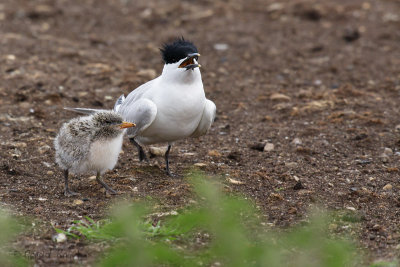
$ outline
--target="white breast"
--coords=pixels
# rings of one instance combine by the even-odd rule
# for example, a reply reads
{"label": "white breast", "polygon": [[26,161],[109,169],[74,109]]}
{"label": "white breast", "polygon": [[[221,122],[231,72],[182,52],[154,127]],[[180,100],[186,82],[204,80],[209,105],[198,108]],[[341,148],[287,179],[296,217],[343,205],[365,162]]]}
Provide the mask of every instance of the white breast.
{"label": "white breast", "polygon": [[88,170],[94,171],[102,173],[108,170],[113,169],[117,162],[119,154],[121,150],[123,138],[123,133],[117,137],[111,140],[101,140],[93,142],[90,148],[90,151],[88,159]]}

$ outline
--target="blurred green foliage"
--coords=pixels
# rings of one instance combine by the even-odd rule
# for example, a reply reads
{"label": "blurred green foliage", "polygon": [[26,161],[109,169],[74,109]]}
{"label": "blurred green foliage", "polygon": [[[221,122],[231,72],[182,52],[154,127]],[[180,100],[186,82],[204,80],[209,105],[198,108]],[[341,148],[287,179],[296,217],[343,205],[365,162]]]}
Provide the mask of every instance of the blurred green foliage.
{"label": "blurred green foliage", "polygon": [[22,225],[8,215],[4,210],[0,209],[0,266],[28,266],[28,261],[20,255],[10,247],[10,243],[22,229]]}
{"label": "blurred green foliage", "polygon": [[224,194],[219,186],[198,175],[192,179],[194,190],[197,195],[196,204],[179,211],[177,215],[171,216],[160,220],[151,216],[152,212],[149,204],[139,204],[123,205],[115,211],[112,220],[103,221],[99,224],[93,221],[77,222],[74,228],[68,230],[89,239],[113,240],[113,246],[98,263],[99,266],[255,266],[291,266],[324,267],[361,266],[359,253],[351,242],[342,238],[338,238],[329,233],[328,227],[331,217],[318,212],[313,212],[308,221],[290,230],[275,232],[261,222],[260,215],[250,202],[241,197]]}

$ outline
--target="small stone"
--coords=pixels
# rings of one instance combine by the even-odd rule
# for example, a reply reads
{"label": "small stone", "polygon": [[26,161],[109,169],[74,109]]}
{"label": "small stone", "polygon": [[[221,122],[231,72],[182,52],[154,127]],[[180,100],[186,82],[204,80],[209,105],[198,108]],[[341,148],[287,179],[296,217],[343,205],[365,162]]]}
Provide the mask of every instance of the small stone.
{"label": "small stone", "polygon": [[288,96],[280,93],[275,93],[270,96],[270,100],[275,101],[289,101],[292,99]]}
{"label": "small stone", "polygon": [[139,76],[143,78],[154,79],[156,76],[157,75],[156,70],[152,69],[141,69],[143,70],[138,70],[140,71],[136,74]]}
{"label": "small stone", "polygon": [[263,149],[264,152],[269,152],[274,150],[274,144],[272,143],[266,143],[266,144]]}
{"label": "small stone", "polygon": [[285,163],[285,166],[289,168],[293,168],[297,167],[297,163],[295,162],[289,162]]}
{"label": "small stone", "polygon": [[376,224],[372,226],[372,230],[377,231],[383,230],[382,229],[382,227],[378,224]]}
{"label": "small stone", "polygon": [[54,172],[50,170],[49,172],[48,170],[46,174],[49,175],[53,175],[54,173]]}
{"label": "small stone", "polygon": [[149,146],[149,151],[151,155],[151,156],[155,157],[156,156],[164,156],[167,150],[167,148],[165,147],[155,147],[151,146],[150,148]]}
{"label": "small stone", "polygon": [[47,199],[45,198],[39,197],[38,200],[41,201],[47,201]]}
{"label": "small stone", "polygon": [[195,163],[194,166],[199,167],[205,167],[208,165],[204,163]]}
{"label": "small stone", "polygon": [[241,181],[240,181],[230,178],[226,179],[232,184],[241,185],[245,183]]}
{"label": "small stone", "polygon": [[91,176],[87,178],[89,179],[87,180],[92,181],[96,179],[96,176]]}
{"label": "small stone", "polygon": [[6,56],[6,59],[10,61],[15,61],[16,60],[16,56],[12,54],[10,54]]}
{"label": "small stone", "polygon": [[228,49],[229,47],[229,45],[224,43],[217,43],[215,44],[214,45],[214,49],[218,51],[224,51]]}
{"label": "small stone", "polygon": [[271,4],[267,7],[267,11],[272,12],[282,10],[284,7],[285,6],[281,3],[276,2]]}
{"label": "small stone", "polygon": [[39,147],[38,150],[40,154],[42,154],[46,153],[46,152],[51,150],[51,147],[49,145],[46,145]]}
{"label": "small stone", "polygon": [[383,153],[388,156],[394,155],[393,154],[393,150],[389,148],[384,148],[384,152]]}
{"label": "small stone", "polygon": [[295,138],[292,140],[292,144],[296,145],[297,146],[302,144],[302,140],[299,138]]}
{"label": "small stone", "polygon": [[357,210],[353,207],[349,206],[345,208],[348,210],[354,211]]}
{"label": "small stone", "polygon": [[221,153],[216,150],[209,150],[208,153],[209,156],[216,157],[221,157],[222,156]]}
{"label": "small stone", "polygon": [[84,91],[80,91],[79,93],[78,91],[78,96],[80,97],[84,97],[89,94],[87,93],[89,92]]}
{"label": "small stone", "polygon": [[13,142],[9,144],[12,146],[18,148],[26,148],[27,146],[28,145],[24,142]]}
{"label": "small stone", "polygon": [[188,153],[184,153],[183,156],[195,156],[196,154],[197,153],[186,152]]}
{"label": "small stone", "polygon": [[74,205],[80,205],[84,203],[83,201],[79,199],[75,199],[73,202]]}
{"label": "small stone", "polygon": [[63,233],[58,233],[52,236],[52,240],[57,243],[61,243],[66,241],[67,239],[66,235]]}
{"label": "small stone", "polygon": [[386,184],[383,188],[383,190],[388,191],[392,190],[393,186],[390,184]]}
{"label": "small stone", "polygon": [[399,124],[395,126],[395,130],[396,132],[400,132],[400,124]]}

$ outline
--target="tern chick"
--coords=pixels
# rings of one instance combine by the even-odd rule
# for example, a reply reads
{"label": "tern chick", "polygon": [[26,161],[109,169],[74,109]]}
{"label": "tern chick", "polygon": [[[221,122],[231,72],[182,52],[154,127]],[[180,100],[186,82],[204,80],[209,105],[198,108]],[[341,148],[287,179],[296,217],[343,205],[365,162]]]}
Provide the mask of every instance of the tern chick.
{"label": "tern chick", "polygon": [[63,124],[54,142],[56,153],[56,162],[64,172],[65,184],[65,189],[64,194],[67,196],[76,195],[77,193],[70,191],[68,184],[68,178],[69,172],[77,174],[92,172],[96,173],[96,181],[100,184],[111,194],[116,194],[116,192],[101,180],[101,175],[107,170],[113,169],[117,162],[122,145],[123,136],[126,128],[136,126],[134,123],[124,122],[122,116],[112,111],[101,111],[88,116],[75,118]]}

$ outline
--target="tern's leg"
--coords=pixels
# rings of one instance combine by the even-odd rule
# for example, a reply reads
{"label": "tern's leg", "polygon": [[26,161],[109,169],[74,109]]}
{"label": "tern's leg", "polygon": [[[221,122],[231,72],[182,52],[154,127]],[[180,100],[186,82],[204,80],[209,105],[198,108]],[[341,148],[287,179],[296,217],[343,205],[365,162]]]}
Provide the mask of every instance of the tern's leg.
{"label": "tern's leg", "polygon": [[69,190],[68,181],[69,172],[68,169],[66,170],[64,170],[64,174],[65,186],[64,195],[69,197],[70,196],[79,195],[79,194]]}
{"label": "tern's leg", "polygon": [[104,187],[109,193],[114,195],[118,193],[117,192],[108,186],[101,178],[100,172],[97,172],[96,179],[96,181]]}
{"label": "tern's leg", "polygon": [[137,147],[139,154],[139,160],[141,161],[145,160],[146,162],[150,162],[149,161],[142,147],[142,146],[139,145],[134,139],[135,138],[131,138],[129,139],[131,143]]}
{"label": "tern's leg", "polygon": [[171,147],[171,146],[169,143],[168,146],[167,150],[165,154],[166,168],[166,174],[170,176],[173,176],[169,169],[169,154]]}

